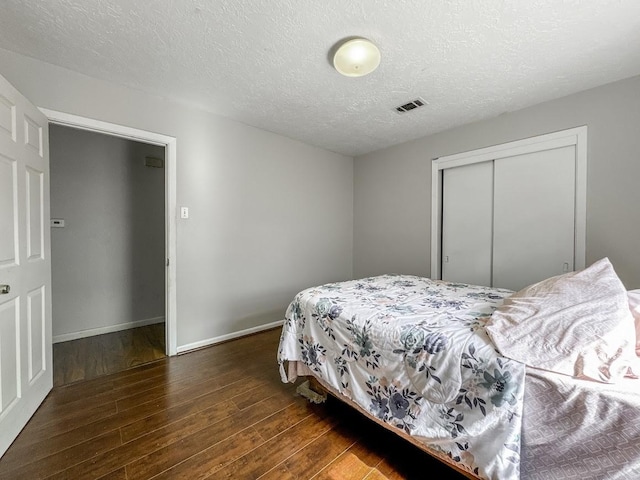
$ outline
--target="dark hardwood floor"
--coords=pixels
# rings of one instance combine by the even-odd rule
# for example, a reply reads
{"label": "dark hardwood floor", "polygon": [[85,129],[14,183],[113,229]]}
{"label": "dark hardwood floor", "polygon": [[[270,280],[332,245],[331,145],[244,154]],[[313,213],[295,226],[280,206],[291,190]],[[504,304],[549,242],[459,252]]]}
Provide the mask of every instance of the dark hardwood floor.
{"label": "dark hardwood floor", "polygon": [[141,327],[53,344],[54,386],[60,386],[82,380],[87,380],[108,374],[119,372],[140,365],[154,361],[165,357],[165,323],[159,323]]}
{"label": "dark hardwood floor", "polygon": [[313,405],[295,394],[295,386],[280,383],[276,360],[279,330],[272,330],[180,356],[167,358],[117,373],[54,388],[28,424],[0,461],[0,479],[201,479],[205,478],[264,479],[458,479],[463,478],[416,448],[332,398],[322,405]]}

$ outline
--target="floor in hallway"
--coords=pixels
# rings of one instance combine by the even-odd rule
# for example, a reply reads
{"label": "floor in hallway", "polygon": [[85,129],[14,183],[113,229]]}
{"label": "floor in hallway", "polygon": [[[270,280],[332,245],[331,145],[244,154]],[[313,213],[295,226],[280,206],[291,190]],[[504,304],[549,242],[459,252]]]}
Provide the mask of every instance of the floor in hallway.
{"label": "floor in hallway", "polygon": [[161,359],[165,357],[165,323],[159,323],[65,342],[53,344],[54,386],[59,386],[83,380],[88,380],[104,375],[120,372],[130,368]]}

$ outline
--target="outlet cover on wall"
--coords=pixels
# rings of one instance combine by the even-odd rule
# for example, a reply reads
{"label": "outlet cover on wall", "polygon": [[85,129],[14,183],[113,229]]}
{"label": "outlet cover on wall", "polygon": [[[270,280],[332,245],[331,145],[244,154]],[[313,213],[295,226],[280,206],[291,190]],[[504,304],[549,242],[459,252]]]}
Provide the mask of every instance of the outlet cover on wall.
{"label": "outlet cover on wall", "polygon": [[50,224],[51,228],[64,228],[65,226],[65,220],[63,219],[55,218],[51,218],[51,220]]}

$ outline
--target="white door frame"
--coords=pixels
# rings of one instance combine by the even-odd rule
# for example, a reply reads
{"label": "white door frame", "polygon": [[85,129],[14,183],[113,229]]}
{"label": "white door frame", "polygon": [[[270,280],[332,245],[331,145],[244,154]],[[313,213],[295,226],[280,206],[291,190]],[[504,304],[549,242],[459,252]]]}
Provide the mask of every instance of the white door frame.
{"label": "white door frame", "polygon": [[165,303],[166,355],[172,356],[177,354],[177,312],[176,301],[177,297],[176,288],[177,245],[176,236],[176,138],[165,135],[61,112],[43,108],[39,108],[51,123],[104,134],[161,146],[165,147],[165,246],[166,252]]}
{"label": "white door frame", "polygon": [[587,178],[587,126],[578,127],[475,150],[433,159],[432,163],[431,230],[431,279],[441,279],[442,202],[442,174],[445,169],[535,152],[572,145],[576,147],[575,220],[575,230],[574,265],[576,269],[584,268],[586,260],[586,200]]}

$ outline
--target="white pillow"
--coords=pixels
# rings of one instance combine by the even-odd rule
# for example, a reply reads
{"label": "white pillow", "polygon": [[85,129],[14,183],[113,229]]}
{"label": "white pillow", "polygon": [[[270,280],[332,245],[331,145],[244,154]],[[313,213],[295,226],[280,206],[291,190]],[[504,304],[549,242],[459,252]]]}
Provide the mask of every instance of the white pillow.
{"label": "white pillow", "polygon": [[501,354],[530,366],[573,376],[613,383],[624,377],[631,366],[636,366],[634,321],[630,312],[627,292],[609,261],[605,257],[584,270],[553,277],[525,288],[505,300],[504,304],[496,310],[487,324],[486,329]]}

